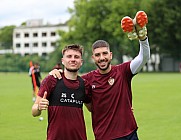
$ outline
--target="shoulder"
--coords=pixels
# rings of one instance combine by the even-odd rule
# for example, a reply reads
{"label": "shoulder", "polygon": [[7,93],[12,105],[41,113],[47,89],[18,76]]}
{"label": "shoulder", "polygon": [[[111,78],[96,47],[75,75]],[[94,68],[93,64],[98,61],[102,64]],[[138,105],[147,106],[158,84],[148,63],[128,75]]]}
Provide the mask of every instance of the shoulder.
{"label": "shoulder", "polygon": [[126,70],[130,69],[130,65],[131,61],[127,61],[129,62],[125,62],[111,67],[114,69],[123,69],[121,70],[126,69]]}
{"label": "shoulder", "polygon": [[[88,83],[88,79],[85,78],[81,76],[82,77],[78,77],[79,81],[83,83],[85,85],[89,84]],[[84,76],[85,76],[85,75],[84,74]]]}
{"label": "shoulder", "polygon": [[92,70],[94,71],[91,71],[87,73],[82,75],[81,77],[85,80],[86,79],[87,80],[92,79],[93,76],[97,73],[99,72],[96,70]]}
{"label": "shoulder", "polygon": [[43,97],[45,91],[47,91],[47,96],[48,98],[50,94],[54,89],[56,85],[58,79],[57,79],[50,75],[49,75],[45,77],[42,82],[40,86],[40,88],[38,94],[40,97]]}
{"label": "shoulder", "polygon": [[55,78],[51,75],[47,75],[49,76],[46,76],[43,80],[41,84],[42,86],[52,84],[56,84],[58,79]]}
{"label": "shoulder", "polygon": [[130,67],[130,65],[131,61],[127,61],[129,62],[124,62],[124,63],[113,66],[112,65],[112,70],[118,74],[125,75],[130,75],[128,76],[132,77],[132,73]]}

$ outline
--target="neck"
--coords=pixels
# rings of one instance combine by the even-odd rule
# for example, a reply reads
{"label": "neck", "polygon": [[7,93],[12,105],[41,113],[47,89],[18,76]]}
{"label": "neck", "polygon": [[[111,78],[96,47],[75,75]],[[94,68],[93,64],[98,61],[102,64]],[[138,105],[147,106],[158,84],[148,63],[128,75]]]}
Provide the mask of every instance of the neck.
{"label": "neck", "polygon": [[64,70],[64,76],[68,79],[72,80],[76,80],[78,75],[78,72],[70,72],[65,69]]}

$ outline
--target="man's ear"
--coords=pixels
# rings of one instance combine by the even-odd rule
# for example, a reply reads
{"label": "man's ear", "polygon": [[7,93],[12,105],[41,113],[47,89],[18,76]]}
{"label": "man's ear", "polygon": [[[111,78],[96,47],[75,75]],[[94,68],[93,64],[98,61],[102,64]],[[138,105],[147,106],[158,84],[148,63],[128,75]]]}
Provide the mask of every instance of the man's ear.
{"label": "man's ear", "polygon": [[94,55],[92,55],[92,59],[94,59]]}
{"label": "man's ear", "polygon": [[61,61],[64,66],[64,64],[63,59],[62,57]]}
{"label": "man's ear", "polygon": [[82,58],[81,63],[81,67],[84,61]]}
{"label": "man's ear", "polygon": [[110,52],[111,58],[112,61],[112,56],[113,56],[112,52]]}

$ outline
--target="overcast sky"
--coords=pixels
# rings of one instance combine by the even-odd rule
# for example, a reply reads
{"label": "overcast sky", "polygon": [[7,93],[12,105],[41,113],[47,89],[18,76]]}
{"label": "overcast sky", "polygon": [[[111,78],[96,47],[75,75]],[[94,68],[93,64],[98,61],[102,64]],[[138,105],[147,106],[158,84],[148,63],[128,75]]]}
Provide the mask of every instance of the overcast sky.
{"label": "overcast sky", "polygon": [[67,10],[68,7],[73,7],[73,1],[75,0],[0,0],[0,27],[11,25],[15,25],[18,26],[22,23],[28,20],[33,19],[43,19],[44,23],[48,23],[46,22],[53,24],[59,23],[63,23],[69,19],[70,17],[70,15]]}

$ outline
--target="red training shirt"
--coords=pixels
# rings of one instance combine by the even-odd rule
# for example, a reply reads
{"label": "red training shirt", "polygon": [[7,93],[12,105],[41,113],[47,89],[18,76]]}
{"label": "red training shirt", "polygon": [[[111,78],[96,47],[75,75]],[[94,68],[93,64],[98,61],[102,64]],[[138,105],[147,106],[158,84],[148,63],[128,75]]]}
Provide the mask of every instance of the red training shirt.
{"label": "red training shirt", "polygon": [[121,137],[128,135],[138,128],[132,111],[132,100],[131,81],[133,76],[135,76],[131,73],[130,66],[130,61],[125,63],[114,66],[112,66],[112,68],[110,72],[106,74],[100,74],[98,70],[96,70],[92,71],[87,74],[83,75],[82,78],[87,80],[92,88],[90,92],[92,95],[92,121],[93,129],[95,136],[96,140],[109,140]]}

